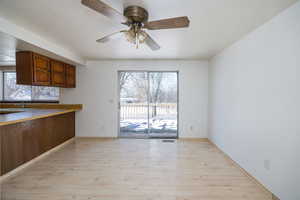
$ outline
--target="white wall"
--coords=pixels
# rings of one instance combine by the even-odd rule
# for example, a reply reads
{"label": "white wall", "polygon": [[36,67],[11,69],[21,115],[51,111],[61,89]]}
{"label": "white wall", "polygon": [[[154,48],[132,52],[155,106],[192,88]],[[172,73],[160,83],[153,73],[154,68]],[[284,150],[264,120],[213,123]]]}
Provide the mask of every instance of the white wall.
{"label": "white wall", "polygon": [[3,40],[10,43],[13,47],[12,51],[16,50],[14,49],[14,43],[16,46],[16,48],[21,49],[34,51],[57,59],[66,61],[70,61],[75,64],[81,65],[85,65],[85,59],[73,52],[63,47],[52,42],[50,42],[46,39],[42,37],[15,24],[6,19],[0,17],[0,34],[4,33],[4,37],[2,34]]}
{"label": "white wall", "polygon": [[84,107],[83,111],[79,112],[76,117],[76,131],[77,136],[86,137],[117,137],[118,131],[117,127],[118,123],[118,70],[130,70],[179,71],[179,137],[202,138],[207,138],[207,120],[208,78],[208,62],[204,61],[166,61],[150,60],[146,61],[100,61],[88,62],[87,67],[77,67],[77,89],[63,89],[61,92],[61,103],[82,103]]}
{"label": "white wall", "polygon": [[4,71],[0,70],[0,101],[3,100],[3,72]]}
{"label": "white wall", "polygon": [[268,188],[282,200],[300,200],[300,194],[300,106],[300,1],[297,4],[283,12],[272,20],[222,52],[211,61],[209,91],[210,89],[209,128],[209,136],[211,140]]}

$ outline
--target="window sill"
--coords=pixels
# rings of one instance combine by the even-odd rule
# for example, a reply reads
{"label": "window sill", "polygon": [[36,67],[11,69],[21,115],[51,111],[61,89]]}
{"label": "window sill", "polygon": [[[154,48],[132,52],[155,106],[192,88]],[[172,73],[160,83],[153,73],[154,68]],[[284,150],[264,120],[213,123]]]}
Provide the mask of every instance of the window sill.
{"label": "window sill", "polygon": [[0,103],[51,103],[55,104],[59,103],[59,101],[53,100],[52,102],[51,100],[45,101],[47,100],[43,101],[8,101],[2,100],[4,101],[0,101]]}

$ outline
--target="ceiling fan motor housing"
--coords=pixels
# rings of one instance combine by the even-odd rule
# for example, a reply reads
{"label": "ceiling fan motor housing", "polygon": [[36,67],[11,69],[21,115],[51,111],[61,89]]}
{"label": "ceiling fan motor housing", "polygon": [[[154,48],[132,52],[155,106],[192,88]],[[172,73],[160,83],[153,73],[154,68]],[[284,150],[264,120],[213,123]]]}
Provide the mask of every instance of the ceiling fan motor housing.
{"label": "ceiling fan motor housing", "polygon": [[144,8],[137,6],[128,6],[124,11],[124,17],[125,15],[128,19],[128,22],[131,23],[143,23],[147,22],[148,18],[148,12]]}

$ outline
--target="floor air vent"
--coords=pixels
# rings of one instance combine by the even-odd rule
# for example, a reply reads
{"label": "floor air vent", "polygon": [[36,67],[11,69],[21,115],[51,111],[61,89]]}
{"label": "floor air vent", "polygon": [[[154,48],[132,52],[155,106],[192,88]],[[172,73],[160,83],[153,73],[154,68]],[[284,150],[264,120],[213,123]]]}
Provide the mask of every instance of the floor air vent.
{"label": "floor air vent", "polygon": [[166,140],[162,140],[162,142],[167,143],[174,143],[175,141],[176,140],[168,139],[164,139]]}

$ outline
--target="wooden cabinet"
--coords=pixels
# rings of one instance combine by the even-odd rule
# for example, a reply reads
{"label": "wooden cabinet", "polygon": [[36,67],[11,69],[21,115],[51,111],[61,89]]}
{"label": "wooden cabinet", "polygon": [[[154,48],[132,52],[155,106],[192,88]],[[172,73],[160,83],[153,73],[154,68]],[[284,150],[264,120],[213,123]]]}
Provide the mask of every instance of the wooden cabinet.
{"label": "wooden cabinet", "polygon": [[1,156],[1,163],[2,165],[1,170],[2,174],[3,174],[10,171],[23,164],[24,163],[23,150],[23,131],[27,129],[26,128],[23,123],[18,123],[20,124],[16,124],[7,126],[0,127],[1,129],[1,143],[2,141],[1,148],[2,149]]}
{"label": "wooden cabinet", "polygon": [[32,85],[34,80],[33,73],[33,56],[32,52],[17,52],[16,55],[16,74],[17,84]]}
{"label": "wooden cabinet", "polygon": [[[22,123],[20,124],[23,124],[22,130],[23,148],[23,156],[24,162],[28,162],[42,153],[42,148],[40,140],[41,139],[41,135],[45,133],[39,128],[43,123],[42,121],[38,120],[35,122],[36,121],[30,121]],[[39,122],[38,125],[36,122]]]}
{"label": "wooden cabinet", "polygon": [[51,59],[45,56],[40,55],[36,53],[27,51],[16,52],[16,64],[17,80],[17,84],[29,85],[42,86],[50,86],[59,87],[74,88],[76,85],[76,67],[56,60]]}
{"label": "wooden cabinet", "polygon": [[38,119],[9,125],[0,126],[0,131],[1,135],[0,139],[1,143],[1,175],[2,175],[35,158],[45,152],[59,145],[75,136],[75,111],[70,113],[64,114],[51,117]]}
{"label": "wooden cabinet", "polygon": [[54,126],[55,128],[54,121],[55,121],[53,117],[48,117],[50,118],[44,118],[32,121],[34,131],[35,130],[43,130],[43,134],[40,135],[41,152],[43,153],[48,151],[56,146],[54,142],[53,141],[53,136],[55,132]]}
{"label": "wooden cabinet", "polygon": [[[52,144],[54,144],[56,146],[71,138],[75,136],[75,113],[73,112],[74,113],[69,113],[67,116],[66,114],[57,116],[54,120],[53,118],[53,124],[55,124],[55,130],[52,134]],[[68,125],[67,130],[65,127],[67,123]]]}
{"label": "wooden cabinet", "polygon": [[65,64],[61,62],[52,60],[51,63],[51,85],[54,86],[60,87],[64,87],[66,83],[65,80],[66,79],[65,72]]}
{"label": "wooden cabinet", "polygon": [[45,86],[49,86],[51,82],[51,78],[50,63],[50,59],[49,59],[46,57],[36,54],[33,53],[33,67],[32,65],[33,71],[33,81],[32,85]]}
{"label": "wooden cabinet", "polygon": [[75,66],[70,65],[66,64],[65,66],[66,72],[66,83],[65,87],[68,88],[75,88],[76,86],[76,70]]}
{"label": "wooden cabinet", "polygon": [[16,55],[16,64],[17,80],[17,84],[33,85],[40,86],[50,86],[51,82],[51,76],[50,61],[47,57],[36,54],[32,52],[26,52],[17,52]]}

